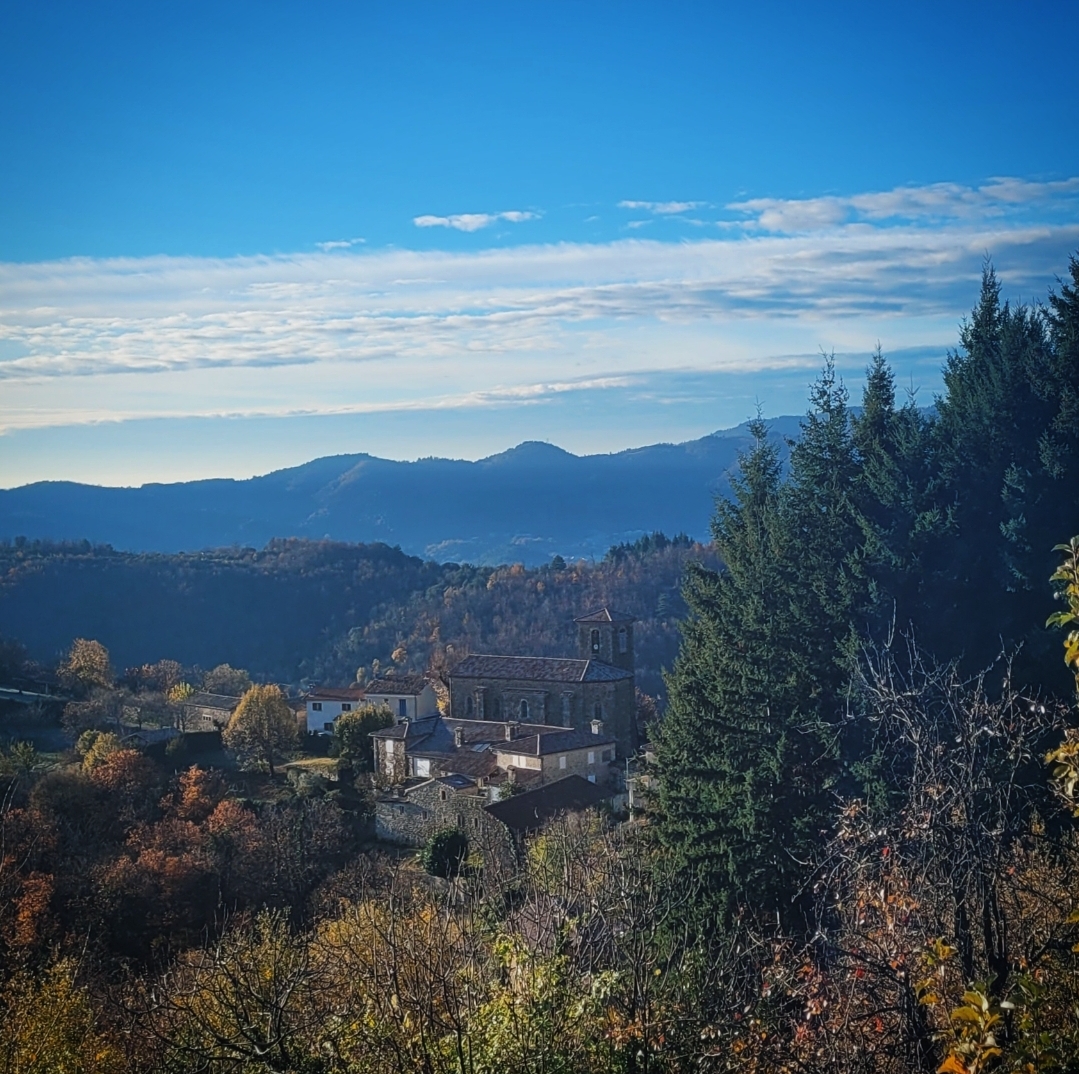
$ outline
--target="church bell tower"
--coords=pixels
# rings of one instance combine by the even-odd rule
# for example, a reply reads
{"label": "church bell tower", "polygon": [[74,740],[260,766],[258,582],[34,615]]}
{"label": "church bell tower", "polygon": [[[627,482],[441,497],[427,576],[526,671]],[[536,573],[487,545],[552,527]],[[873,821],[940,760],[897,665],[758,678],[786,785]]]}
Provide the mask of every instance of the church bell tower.
{"label": "church bell tower", "polygon": [[629,672],[634,672],[633,627],[634,617],[617,613],[605,607],[599,610],[577,618],[579,656],[583,659],[597,660]]}

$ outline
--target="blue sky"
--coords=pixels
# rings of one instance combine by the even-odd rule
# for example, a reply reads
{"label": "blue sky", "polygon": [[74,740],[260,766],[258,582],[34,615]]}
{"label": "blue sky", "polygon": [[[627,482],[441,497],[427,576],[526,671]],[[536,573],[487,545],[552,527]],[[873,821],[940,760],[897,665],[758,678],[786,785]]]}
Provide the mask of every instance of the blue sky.
{"label": "blue sky", "polygon": [[1079,105],[1071,83],[1079,10],[1074,4],[351,4],[73,4],[7,5],[0,49],[0,486],[53,477],[121,484],[215,475],[244,476],[335,452],[478,457],[531,437],[590,452],[692,437],[746,419],[759,403],[768,415],[801,411],[822,350],[834,351],[855,394],[868,353],[878,341],[926,402],[939,387],[939,363],[976,295],[982,256],[991,254],[1012,299],[1042,298],[1079,246]]}

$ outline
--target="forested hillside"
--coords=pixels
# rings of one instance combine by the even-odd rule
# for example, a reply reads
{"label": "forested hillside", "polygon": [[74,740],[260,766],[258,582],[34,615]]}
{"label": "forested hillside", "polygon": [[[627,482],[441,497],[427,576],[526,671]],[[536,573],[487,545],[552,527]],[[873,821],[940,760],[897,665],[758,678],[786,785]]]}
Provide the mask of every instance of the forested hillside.
{"label": "forested hillside", "polygon": [[38,662],[51,663],[79,636],[102,641],[120,669],[168,659],[203,669],[225,663],[249,669],[257,678],[295,683],[305,678],[347,686],[362,666],[385,663],[403,647],[405,665],[419,671],[440,667],[472,651],[564,655],[576,651],[572,618],[607,603],[638,616],[637,652],[640,685],[654,696],[663,693],[661,669],[672,665],[678,645],[677,624],[684,610],[679,586],[687,559],[715,563],[709,550],[684,538],[672,542],[659,535],[615,548],[597,564],[555,562],[529,570],[518,564],[499,568],[425,562],[383,545],[352,545],[328,542],[273,541],[264,550],[236,549],[193,555],[136,555],[99,547],[29,543],[0,546],[0,635],[20,640]]}

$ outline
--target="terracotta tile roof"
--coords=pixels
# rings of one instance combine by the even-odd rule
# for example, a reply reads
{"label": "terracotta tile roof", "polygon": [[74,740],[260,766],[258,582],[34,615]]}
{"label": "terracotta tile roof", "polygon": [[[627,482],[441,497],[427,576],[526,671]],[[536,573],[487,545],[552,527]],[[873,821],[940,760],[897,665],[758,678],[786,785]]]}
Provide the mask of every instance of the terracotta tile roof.
{"label": "terracotta tile roof", "polygon": [[366,684],[363,691],[365,695],[408,696],[416,696],[420,694],[428,683],[422,675],[416,674],[402,674],[381,677]]}
{"label": "terracotta tile roof", "polygon": [[574,622],[579,623],[628,623],[636,621],[634,616],[626,614],[616,613],[605,606],[600,609],[579,617],[575,618]]}
{"label": "terracotta tile roof", "polygon": [[610,796],[604,791],[577,774],[484,806],[484,810],[514,831],[525,832],[541,827],[545,822],[563,812],[575,812],[598,805]]}
{"label": "terracotta tile roof", "polygon": [[461,661],[451,672],[451,678],[482,678],[552,682],[607,682],[633,678],[633,673],[596,660],[561,658],[505,656],[478,654],[472,654]]}

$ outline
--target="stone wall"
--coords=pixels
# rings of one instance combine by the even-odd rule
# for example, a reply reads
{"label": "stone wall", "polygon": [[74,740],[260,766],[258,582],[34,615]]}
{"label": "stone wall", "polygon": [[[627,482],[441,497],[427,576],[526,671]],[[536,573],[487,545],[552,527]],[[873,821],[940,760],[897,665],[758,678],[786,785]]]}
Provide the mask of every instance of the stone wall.
{"label": "stone wall", "polygon": [[489,799],[476,788],[462,792],[456,792],[435,780],[411,788],[408,794],[397,797],[386,795],[375,801],[375,834],[378,839],[403,846],[422,847],[437,831],[449,828],[459,829],[467,835],[471,847],[481,852],[489,864],[506,863],[513,855],[513,841],[507,828],[483,810]]}
{"label": "stone wall", "polygon": [[[578,730],[590,730],[592,720],[598,718],[603,721],[606,733],[616,738],[619,756],[631,756],[635,748],[635,704],[634,681],[630,679],[596,683],[538,683],[534,681],[459,677],[452,678],[451,715],[458,719],[509,720],[569,727]],[[521,700],[528,703],[527,717],[521,714]],[[471,715],[467,707],[470,697],[473,703]]]}

